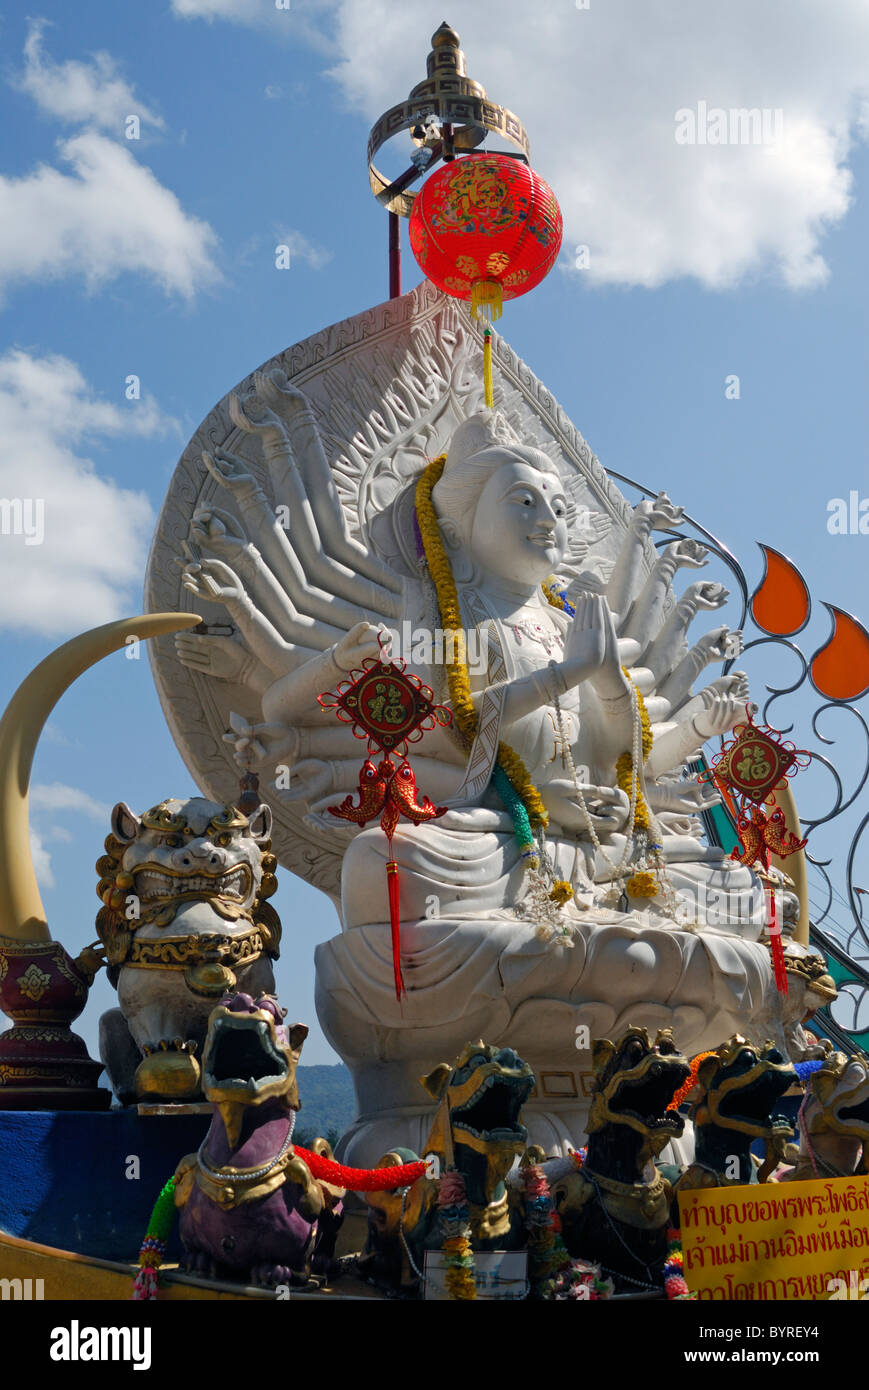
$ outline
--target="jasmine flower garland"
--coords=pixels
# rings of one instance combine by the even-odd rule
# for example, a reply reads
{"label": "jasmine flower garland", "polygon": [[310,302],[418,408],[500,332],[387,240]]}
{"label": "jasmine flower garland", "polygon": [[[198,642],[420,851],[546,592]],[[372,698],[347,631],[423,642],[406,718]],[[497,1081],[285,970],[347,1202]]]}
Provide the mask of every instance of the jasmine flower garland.
{"label": "jasmine flower garland", "polygon": [[475,1263],[471,1240],[470,1216],[464,1176],[454,1168],[446,1171],[440,1181],[437,1200],[439,1220],[443,1241],[441,1249],[447,1264],[445,1284],[450,1300],[476,1300]]}

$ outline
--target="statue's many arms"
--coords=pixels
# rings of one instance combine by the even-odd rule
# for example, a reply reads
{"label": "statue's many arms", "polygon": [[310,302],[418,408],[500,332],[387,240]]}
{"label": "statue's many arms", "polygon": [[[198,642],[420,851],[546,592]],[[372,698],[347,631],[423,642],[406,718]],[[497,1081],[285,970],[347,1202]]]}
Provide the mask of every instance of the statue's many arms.
{"label": "statue's many arms", "polygon": [[[557,581],[585,524],[571,485],[548,454],[519,440],[497,412],[479,410],[454,429],[431,499],[437,523],[437,548],[410,578],[349,532],[309,401],[277,369],[257,374],[254,392],[229,407],[235,426],[260,439],[274,505],[243,461],[219,448],[203,457],[209,473],[234,499],[234,514],[209,506],[192,518],[184,583],[198,598],[224,605],[236,635],[183,634],[176,639],[178,658],[194,671],[256,691],[262,719],[232,718],[238,761],[259,771],[269,800],[291,803],[330,832],[342,852],[342,936],[318,951],[318,1006],[325,1031],[354,1069],[363,1110],[373,1023],[404,1038],[400,1046],[382,1045],[392,1064],[407,1055],[406,1094],[414,1096],[419,1067],[473,1034],[506,1039],[538,1064],[542,1051],[576,1060],[573,1023],[587,1016],[593,1034],[634,1022],[675,1027],[684,1050],[745,1024],[768,987],[764,893],[758,878],[703,841],[699,813],[717,800],[715,791],[683,776],[706,739],[730,730],[744,713],[748,692],[743,674],[724,675],[693,693],[706,667],[733,652],[734,634],[719,626],[690,644],[687,633],[697,614],[721,608],[729,595],[719,583],[694,580],[674,604],[671,585],[678,570],[704,567],[707,551],[692,539],[673,540],[648,567],[649,536],[679,526],[683,513],[662,494],[635,507],[610,575],[592,588]],[[387,943],[386,838],[376,825],[361,830],[330,818],[326,808],[357,789],[363,744],[316,701],[368,657],[379,656],[384,629],[443,630],[443,562],[455,584],[466,651],[481,658],[466,664],[477,731],[471,740],[458,727],[433,729],[412,756],[418,786],[449,813],[421,827],[399,827],[392,846],[400,871],[405,974],[410,997],[402,1013],[394,998]],[[492,778],[500,742],[521,759],[548,817],[540,853],[549,877],[573,887],[557,931]],[[627,898],[612,872],[639,852],[618,759],[638,748],[639,691],[654,735],[636,790],[650,810],[666,874],[655,898]],[[449,702],[442,646],[435,641],[408,666]],[[698,933],[710,894],[739,906],[713,932]],[[535,1003],[547,1003],[550,1035],[560,1008],[566,1043],[549,1048]],[[543,588],[566,593],[567,606],[553,606]]]}

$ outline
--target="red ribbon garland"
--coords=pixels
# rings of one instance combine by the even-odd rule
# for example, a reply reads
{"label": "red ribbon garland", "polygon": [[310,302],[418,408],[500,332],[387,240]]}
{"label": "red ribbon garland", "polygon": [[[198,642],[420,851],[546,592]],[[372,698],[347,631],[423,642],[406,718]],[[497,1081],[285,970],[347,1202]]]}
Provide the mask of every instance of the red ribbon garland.
{"label": "red ribbon garland", "polygon": [[425,1174],[428,1164],[422,1160],[406,1164],[377,1169],[358,1169],[346,1167],[335,1161],[314,1153],[299,1145],[293,1145],[294,1152],[305,1162],[314,1177],[333,1185],[354,1191],[373,1191],[390,1190],[404,1186],[409,1186]]}

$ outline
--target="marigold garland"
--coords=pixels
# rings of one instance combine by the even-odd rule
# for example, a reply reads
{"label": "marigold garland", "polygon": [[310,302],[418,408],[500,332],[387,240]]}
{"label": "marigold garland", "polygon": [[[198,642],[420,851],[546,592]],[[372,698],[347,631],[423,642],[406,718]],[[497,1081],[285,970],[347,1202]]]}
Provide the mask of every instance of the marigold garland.
{"label": "marigold garland", "polygon": [[544,595],[549,605],[567,613],[571,617],[575,615],[575,608],[570,603],[567,597],[566,587],[556,588],[556,576],[551,576],[549,581],[544,582],[541,587]]}
{"label": "marigold garland", "polygon": [[717,1055],[714,1051],[703,1051],[695,1056],[690,1063],[690,1072],[687,1079],[676,1093],[667,1107],[668,1110],[677,1110],[687,1099],[690,1093],[697,1084],[700,1065],[706,1058]]}
{"label": "marigold garland", "polygon": [[[635,683],[631,682],[635,686],[642,733],[641,743],[642,751],[642,762],[646,762],[651,753],[654,741],[650,720],[643,695]],[[635,775],[632,752],[626,751],[616,761],[616,772],[618,785],[630,799],[632,794]],[[633,824],[633,831],[648,831],[650,824],[649,809],[638,782],[637,787],[636,806]],[[631,681],[628,671],[622,667],[625,678]]]}
{"label": "marigold garland", "polygon": [[[449,560],[444,549],[432,497],[433,490],[443,473],[447,455],[442,455],[429,463],[418,481],[416,491],[416,517],[430,574],[435,588],[442,627],[453,636],[452,651],[446,662],[447,679],[455,722],[464,736],[471,742],[477,732],[478,720],[472,697],[466,658],[466,646],[457,589]],[[513,815],[514,825],[521,848],[531,859],[535,858],[533,832],[546,826],[548,817],[540,795],[522,759],[509,745],[502,741],[498,744],[496,770],[499,766],[522,805],[530,829],[526,834],[524,822]],[[495,780],[500,794],[503,784]]]}
{"label": "marigold garland", "polygon": [[[416,485],[415,523],[437,597],[441,624],[453,637],[446,672],[455,722],[467,740],[473,741],[479,722],[472,698],[458,593],[448,556],[444,549],[431,493],[442,475],[447,457],[444,453],[428,464]],[[540,867],[533,833],[545,827],[549,820],[539,792],[519,754],[502,740],[499,744],[492,780],[512,819],[519,849],[532,869]],[[626,751],[616,762],[617,783],[631,800],[636,780],[636,803],[631,833],[650,830],[650,813],[634,769],[632,752]],[[627,881],[627,892],[635,897],[655,897],[660,887],[652,872],[639,871]],[[540,586],[548,604],[572,616],[575,610],[567,598],[565,586],[558,587],[555,575]],[[642,693],[635,686],[642,731],[642,760],[646,762],[654,745],[651,724]],[[573,889],[566,880],[556,880],[549,896],[561,907],[573,897]]]}
{"label": "marigold garland", "polygon": [[635,898],[653,898],[659,893],[659,884],[655,875],[651,871],[644,870],[633,874],[627,881],[625,888],[628,895]]}
{"label": "marigold garland", "polygon": [[574,892],[570,883],[565,880],[556,880],[550,893],[550,898],[560,906],[562,906],[574,897]]}

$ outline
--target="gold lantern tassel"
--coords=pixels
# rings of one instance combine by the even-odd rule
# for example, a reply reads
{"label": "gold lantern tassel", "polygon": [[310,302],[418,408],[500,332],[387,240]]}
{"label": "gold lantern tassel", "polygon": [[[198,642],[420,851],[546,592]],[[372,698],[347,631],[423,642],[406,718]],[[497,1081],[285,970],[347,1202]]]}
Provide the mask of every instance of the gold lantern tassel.
{"label": "gold lantern tassel", "polygon": [[473,318],[477,319],[484,317],[490,322],[500,318],[502,313],[502,292],[500,282],[493,279],[480,279],[473,282],[471,289],[471,313]]}
{"label": "gold lantern tassel", "polygon": [[492,279],[480,279],[473,282],[471,290],[471,314],[473,318],[487,320],[483,338],[483,371],[485,404],[490,409],[494,407],[492,365],[492,349],[490,325],[492,321],[501,317],[503,301],[500,282]]}
{"label": "gold lantern tassel", "polygon": [[492,351],[491,332],[488,325],[484,332],[483,345],[483,373],[485,404],[489,408],[493,408],[494,404],[493,391],[492,358]]}

